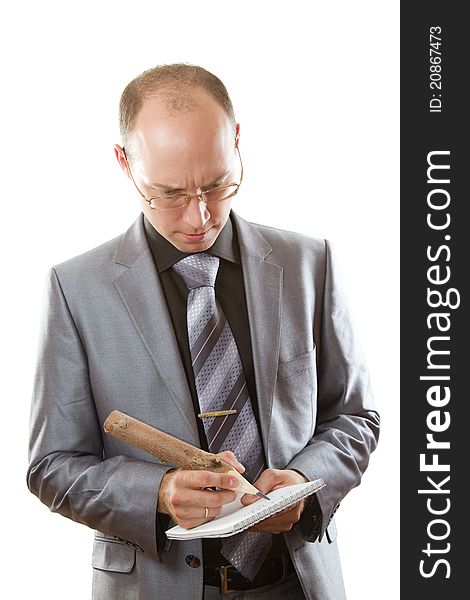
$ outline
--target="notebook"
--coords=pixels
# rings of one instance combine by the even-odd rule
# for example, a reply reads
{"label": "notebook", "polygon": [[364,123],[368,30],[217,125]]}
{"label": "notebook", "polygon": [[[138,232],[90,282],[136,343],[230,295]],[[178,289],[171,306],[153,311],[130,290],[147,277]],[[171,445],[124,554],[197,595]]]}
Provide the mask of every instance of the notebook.
{"label": "notebook", "polygon": [[177,525],[166,531],[167,537],[171,539],[186,540],[201,538],[213,538],[228,537],[245,530],[262,520],[273,515],[294,504],[301,499],[315,493],[326,485],[321,478],[314,481],[283,487],[266,494],[270,500],[261,499],[245,507],[241,502],[242,493],[238,493],[234,501],[223,506],[219,516],[206,523],[190,529],[186,529]]}

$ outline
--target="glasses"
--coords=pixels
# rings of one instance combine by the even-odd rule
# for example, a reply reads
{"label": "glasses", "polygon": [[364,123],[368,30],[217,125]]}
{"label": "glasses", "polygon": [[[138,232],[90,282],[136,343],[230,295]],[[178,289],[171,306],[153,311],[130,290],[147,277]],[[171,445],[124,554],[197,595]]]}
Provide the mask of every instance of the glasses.
{"label": "glasses", "polygon": [[243,166],[240,153],[238,146],[236,146],[241,166],[241,171],[239,184],[234,182],[202,190],[198,194],[191,195],[179,192],[169,192],[147,198],[141,191],[137,185],[131,172],[128,158],[125,149],[123,149],[128,165],[129,173],[136,189],[141,196],[149,205],[151,209],[162,211],[166,211],[184,208],[189,205],[192,198],[195,197],[207,204],[219,202],[226,200],[234,196],[238,193],[243,177]]}

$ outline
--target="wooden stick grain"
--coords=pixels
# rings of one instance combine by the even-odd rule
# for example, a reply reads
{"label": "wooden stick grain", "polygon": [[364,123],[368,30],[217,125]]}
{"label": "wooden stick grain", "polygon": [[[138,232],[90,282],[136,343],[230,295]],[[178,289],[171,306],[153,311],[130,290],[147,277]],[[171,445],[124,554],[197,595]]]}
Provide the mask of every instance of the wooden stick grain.
{"label": "wooden stick grain", "polygon": [[221,459],[215,454],[207,452],[153,427],[118,410],[114,410],[108,416],[103,425],[104,432],[124,442],[143,450],[163,462],[183,469],[198,470],[206,470],[217,473],[229,473],[240,481],[236,491],[258,495],[263,495],[235,469],[232,465]]}
{"label": "wooden stick grain", "polygon": [[157,429],[119,411],[115,410],[107,417],[103,427],[105,432],[118,439],[141,449],[162,461],[180,468],[189,469],[204,469],[216,472],[227,472],[233,470],[233,467],[216,456]]}

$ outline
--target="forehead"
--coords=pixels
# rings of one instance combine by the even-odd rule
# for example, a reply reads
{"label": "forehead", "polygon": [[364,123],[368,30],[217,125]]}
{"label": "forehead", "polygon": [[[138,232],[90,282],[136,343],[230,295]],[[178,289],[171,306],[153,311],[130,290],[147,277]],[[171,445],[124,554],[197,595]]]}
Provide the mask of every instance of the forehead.
{"label": "forehead", "polygon": [[207,92],[199,88],[183,91],[179,97],[174,90],[170,98],[161,94],[150,98],[145,101],[136,119],[134,130],[135,137],[141,144],[154,146],[155,151],[160,148],[167,150],[172,146],[187,145],[202,145],[229,135],[233,130],[233,125],[221,105]]}
{"label": "forehead", "polygon": [[182,174],[204,170],[207,176],[207,170],[216,173],[226,167],[229,150],[234,145],[234,126],[222,107],[205,90],[193,90],[191,96],[187,96],[177,110],[159,95],[146,100],[136,120],[133,138],[133,152],[147,174],[164,174],[166,181],[180,179]]}

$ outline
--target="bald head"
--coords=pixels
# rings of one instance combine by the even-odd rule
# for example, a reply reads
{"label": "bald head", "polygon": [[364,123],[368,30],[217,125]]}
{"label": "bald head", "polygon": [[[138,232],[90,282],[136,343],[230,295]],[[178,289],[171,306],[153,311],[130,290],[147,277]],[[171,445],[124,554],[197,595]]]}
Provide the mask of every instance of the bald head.
{"label": "bald head", "polygon": [[[200,252],[210,248],[223,228],[229,217],[234,194],[209,203],[201,192],[239,187],[243,171],[238,146],[240,125],[235,120],[231,103],[224,86],[215,76],[200,68],[186,65],[170,65],[152,70],[149,75],[144,74],[129,84],[121,99],[121,131],[126,150],[115,144],[115,156],[124,172],[133,181],[141,199],[142,210],[155,229],[172,244],[183,252]],[[183,197],[186,204],[169,210],[155,209],[150,200],[163,197],[180,201]]]}
{"label": "bald head", "polygon": [[119,111],[120,128],[123,144],[132,153],[133,134],[138,117],[144,106],[151,99],[155,97],[166,110],[168,115],[191,111],[199,107],[198,100],[201,91],[205,91],[219,106],[227,116],[235,132],[236,121],[231,100],[225,87],[221,80],[208,71],[196,65],[180,64],[171,64],[158,66],[144,72],[129,83],[124,90],[121,97]]}
{"label": "bald head", "polygon": [[[154,161],[158,162],[159,170],[168,173],[173,171],[180,175],[187,168],[193,172],[201,165],[206,169],[219,160],[224,161],[229,148],[234,146],[235,137],[232,123],[218,102],[202,88],[192,88],[185,98],[185,104],[176,108],[168,103],[168,98],[159,94],[145,101],[135,121],[132,136],[131,156],[144,167],[145,172],[151,171]],[[166,183],[173,185],[175,181]]]}

